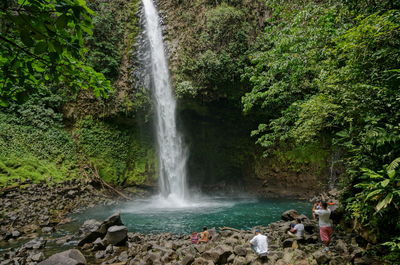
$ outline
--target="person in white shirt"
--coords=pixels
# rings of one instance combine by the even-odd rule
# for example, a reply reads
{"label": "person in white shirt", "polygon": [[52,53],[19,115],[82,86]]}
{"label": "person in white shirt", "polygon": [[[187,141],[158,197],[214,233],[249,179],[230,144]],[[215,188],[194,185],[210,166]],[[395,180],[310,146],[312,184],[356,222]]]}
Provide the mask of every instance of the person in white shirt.
{"label": "person in white shirt", "polygon": [[297,219],[297,224],[288,231],[288,234],[292,237],[296,237],[298,239],[302,239],[304,236],[304,225],[302,223],[300,218]]}
{"label": "person in white shirt", "polygon": [[319,220],[320,236],[321,240],[325,245],[326,246],[325,251],[329,250],[328,246],[331,240],[331,237],[333,233],[332,224],[331,219],[330,221],[331,210],[326,206],[328,206],[326,202],[325,202],[321,204],[322,208],[322,209],[317,210],[314,206],[313,213],[317,214],[319,218]]}
{"label": "person in white shirt", "polygon": [[268,253],[268,247],[267,236],[261,234],[261,231],[258,229],[256,229],[255,232],[256,235],[250,240],[250,243],[253,250],[258,256],[262,257],[266,257]]}

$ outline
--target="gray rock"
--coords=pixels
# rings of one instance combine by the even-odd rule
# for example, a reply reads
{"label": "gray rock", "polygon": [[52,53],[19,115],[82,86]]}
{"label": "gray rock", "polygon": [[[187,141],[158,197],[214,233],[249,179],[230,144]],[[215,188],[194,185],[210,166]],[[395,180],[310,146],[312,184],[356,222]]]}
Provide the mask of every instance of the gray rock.
{"label": "gray rock", "polygon": [[282,244],[283,248],[291,248],[293,244],[294,240],[295,241],[297,240],[293,238],[289,238],[285,240],[284,240]]}
{"label": "gray rock", "polygon": [[45,257],[43,253],[41,252],[38,253],[33,255],[32,254],[31,259],[32,261],[39,262],[45,259]]}
{"label": "gray rock", "polygon": [[104,234],[106,234],[108,230],[111,226],[122,226],[123,224],[120,217],[120,213],[116,213],[114,214],[106,219],[107,220],[103,221],[99,228],[96,230]]}
{"label": "gray rock", "polygon": [[256,261],[258,257],[257,255],[253,253],[248,253],[250,254],[247,254],[245,258],[246,258],[246,263],[248,264],[252,264]]}
{"label": "gray rock", "polygon": [[291,221],[296,220],[297,217],[301,215],[295,210],[293,209],[285,211],[281,215],[281,219],[285,221]]}
{"label": "gray rock", "polygon": [[337,240],[336,243],[335,248],[342,253],[348,254],[346,253],[350,252],[348,250],[347,244],[341,239]]}
{"label": "gray rock", "polygon": [[86,229],[87,228],[90,232],[88,232],[78,244],[78,246],[82,246],[87,243],[91,243],[99,237],[102,238],[107,234],[108,228],[112,227],[113,226],[119,226],[123,225],[119,213],[116,213],[111,216],[101,223],[98,228],[94,231],[92,231],[91,232],[89,228],[92,224],[93,226],[93,230],[96,223],[93,220],[87,223],[85,228],[82,228],[82,231]]}
{"label": "gray rock", "polygon": [[318,264],[326,264],[330,261],[330,257],[326,254],[326,252],[321,251],[323,250],[317,250],[319,251],[315,251],[312,255],[314,257]]}
{"label": "gray rock", "polygon": [[99,251],[95,253],[95,258],[98,259],[102,259],[106,257],[106,251]]}
{"label": "gray rock", "polygon": [[348,264],[350,260],[351,259],[347,256],[333,256],[335,257],[331,257],[331,259],[329,263],[329,265],[337,265]]}
{"label": "gray rock", "polygon": [[219,255],[216,251],[210,250],[209,251],[203,252],[201,256],[204,260],[211,261],[215,263],[219,260]]}
{"label": "gray rock", "polygon": [[233,265],[246,265],[248,264],[245,257],[240,256],[236,256],[234,260],[233,261]]}
{"label": "gray rock", "polygon": [[233,233],[233,231],[229,230],[224,230],[220,232],[220,235],[223,237],[230,237]]}
{"label": "gray rock", "polygon": [[93,245],[92,250],[96,251],[97,250],[104,250],[106,247],[102,239],[101,238],[97,238],[93,243]]}
{"label": "gray rock", "polygon": [[288,249],[284,249],[283,257],[282,258],[284,262],[291,264],[297,264],[298,261],[306,257],[306,253],[301,250],[297,249],[292,249],[286,248]]}
{"label": "gray rock", "polygon": [[85,234],[96,231],[100,226],[101,224],[102,223],[94,219],[89,219],[88,221],[87,219],[79,229],[79,233],[81,234]]}
{"label": "gray rock", "polygon": [[157,253],[151,253],[148,255],[149,259],[150,261],[151,259],[152,264],[157,263],[161,263],[161,257],[160,253],[156,252]]}
{"label": "gray rock", "polygon": [[196,265],[212,265],[215,264],[211,261],[206,260],[202,258],[196,258],[194,262],[191,264]]}
{"label": "gray rock", "polygon": [[115,250],[113,246],[112,245],[108,245],[105,250],[107,254],[111,254],[114,253]]}
{"label": "gray rock", "polygon": [[237,255],[242,256],[246,256],[247,252],[246,248],[242,245],[238,245],[234,247],[234,253]]}
{"label": "gray rock", "polygon": [[182,260],[180,264],[183,265],[190,265],[195,261],[194,256],[188,255],[189,256],[185,256]]}
{"label": "gray rock", "polygon": [[236,255],[232,254],[228,257],[227,262],[228,263],[232,263],[234,261],[235,257],[235,256]]}
{"label": "gray rock", "polygon": [[206,249],[206,246],[202,244],[198,244],[200,245],[195,245],[194,247],[199,253],[203,253]]}
{"label": "gray rock", "polygon": [[14,238],[18,237],[22,234],[17,230],[15,230],[11,232],[11,236]]}
{"label": "gray rock", "polygon": [[50,233],[54,231],[54,228],[52,227],[43,227],[42,230],[43,233]]}
{"label": "gray rock", "polygon": [[129,258],[128,253],[127,251],[124,251],[120,253],[118,257],[118,261],[122,262],[126,262],[128,259]]}
{"label": "gray rock", "polygon": [[40,238],[36,238],[24,244],[23,247],[27,249],[39,249],[44,247],[46,243],[45,239],[44,241],[40,236]]}
{"label": "gray rock", "polygon": [[111,244],[114,245],[121,245],[126,243],[127,239],[128,230],[126,226],[113,226],[109,228],[108,229],[107,233],[103,240],[105,243],[105,245]]}
{"label": "gray rock", "polygon": [[37,264],[40,265],[84,265],[86,264],[86,260],[85,258],[80,251],[75,249],[71,249],[60,253],[55,254],[51,256],[47,259]]}

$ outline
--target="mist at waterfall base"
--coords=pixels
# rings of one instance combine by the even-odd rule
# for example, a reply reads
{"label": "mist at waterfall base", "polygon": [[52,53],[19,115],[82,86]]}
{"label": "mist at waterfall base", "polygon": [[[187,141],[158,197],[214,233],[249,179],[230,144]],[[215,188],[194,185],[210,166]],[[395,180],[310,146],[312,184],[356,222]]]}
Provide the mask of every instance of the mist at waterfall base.
{"label": "mist at waterfall base", "polygon": [[133,201],[120,204],[116,206],[99,206],[95,208],[87,210],[84,213],[73,216],[78,226],[88,219],[92,219],[103,220],[115,212],[120,212],[122,221],[127,226],[129,231],[150,234],[170,232],[176,234],[189,234],[194,231],[202,231],[203,225],[212,228],[216,228],[225,226],[248,230],[256,226],[266,226],[270,223],[279,220],[282,212],[290,209],[294,209],[304,214],[309,215],[311,204],[305,201],[282,199],[272,199],[264,200],[249,198],[201,197],[193,200],[190,205],[179,207],[173,207],[169,204],[164,204],[161,197],[159,201],[153,198]]}

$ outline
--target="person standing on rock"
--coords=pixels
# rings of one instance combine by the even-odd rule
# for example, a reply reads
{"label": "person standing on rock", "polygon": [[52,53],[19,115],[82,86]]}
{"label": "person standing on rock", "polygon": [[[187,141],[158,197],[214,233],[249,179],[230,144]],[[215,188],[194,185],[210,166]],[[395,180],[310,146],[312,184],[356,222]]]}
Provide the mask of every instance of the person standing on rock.
{"label": "person standing on rock", "polygon": [[321,240],[325,246],[326,246],[324,250],[327,251],[329,250],[329,246],[331,239],[332,233],[333,235],[332,223],[330,219],[331,212],[328,208],[328,204],[324,201],[321,205],[322,209],[317,210],[314,206],[313,213],[317,214],[319,218],[319,220],[320,236]]}
{"label": "person standing on rock", "polygon": [[250,240],[251,247],[254,252],[260,257],[266,257],[268,253],[268,247],[267,236],[261,234],[261,231],[258,229],[256,229],[255,232],[256,235]]}

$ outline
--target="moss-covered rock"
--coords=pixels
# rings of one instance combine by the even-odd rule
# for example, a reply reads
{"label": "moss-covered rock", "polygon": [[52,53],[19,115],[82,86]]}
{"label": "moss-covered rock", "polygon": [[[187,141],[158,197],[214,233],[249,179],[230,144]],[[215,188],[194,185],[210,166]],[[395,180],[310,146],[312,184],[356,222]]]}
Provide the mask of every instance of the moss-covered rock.
{"label": "moss-covered rock", "polygon": [[141,185],[151,181],[155,174],[155,167],[154,163],[155,159],[154,150],[151,144],[151,136],[140,138],[140,134],[139,129],[134,126],[123,125],[101,120],[95,120],[89,116],[78,122],[73,133],[77,145],[79,149],[79,154],[83,161],[87,159],[97,169],[100,176],[105,180],[116,184],[137,185]]}

